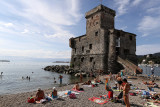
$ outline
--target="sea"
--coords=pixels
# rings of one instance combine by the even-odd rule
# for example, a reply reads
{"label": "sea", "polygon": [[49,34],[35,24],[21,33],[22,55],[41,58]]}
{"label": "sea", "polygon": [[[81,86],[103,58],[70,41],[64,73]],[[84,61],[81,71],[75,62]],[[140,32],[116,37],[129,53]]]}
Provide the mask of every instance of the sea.
{"label": "sea", "polygon": [[[58,87],[59,85],[59,78],[58,80],[59,75],[62,75],[63,77],[63,85],[69,84],[70,83],[74,83],[77,81],[79,81],[79,78],[75,78],[74,76],[69,76],[71,75],[57,73],[48,71],[44,71],[43,68],[49,65],[69,65],[69,63],[61,63],[43,62],[0,62],[0,73],[3,72],[2,76],[1,74],[0,77],[0,95],[13,94],[25,92],[28,92],[37,90],[37,88],[46,89],[48,89],[54,87]],[[29,76],[30,77],[30,81],[25,77]],[[54,81],[54,77],[56,78]],[[24,77],[24,79],[21,78]],[[56,81],[56,83],[53,82]]]}
{"label": "sea", "polygon": [[[152,75],[151,70],[151,66],[142,65],[138,66],[143,70],[143,74],[148,75],[146,76],[151,76]],[[154,75],[156,76],[160,76],[160,66],[154,66]]]}
{"label": "sea", "polygon": [[[63,77],[63,84],[67,84],[74,83],[80,79],[70,75],[57,73],[48,71],[44,71],[43,68],[49,65],[69,65],[69,63],[61,63],[43,62],[0,62],[0,73],[3,72],[2,76],[1,74],[0,77],[0,95],[13,94],[25,92],[28,92],[37,90],[37,88],[46,89],[48,89],[54,87],[58,87],[59,85],[59,78],[58,80],[59,75],[62,75]],[[151,75],[150,68],[149,66],[140,66],[143,70],[143,74]],[[155,67],[155,75],[160,76],[160,67]],[[27,76],[31,77],[30,78],[30,80],[26,79]],[[56,83],[54,83],[54,76],[56,79],[55,78]],[[87,80],[90,78],[85,78],[83,79]],[[24,77],[24,79],[21,78]]]}

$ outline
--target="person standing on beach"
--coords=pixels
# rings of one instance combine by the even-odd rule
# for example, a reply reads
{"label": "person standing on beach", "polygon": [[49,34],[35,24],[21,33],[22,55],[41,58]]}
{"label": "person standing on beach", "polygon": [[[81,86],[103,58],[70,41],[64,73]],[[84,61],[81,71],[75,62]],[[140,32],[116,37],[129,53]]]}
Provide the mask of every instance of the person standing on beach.
{"label": "person standing on beach", "polygon": [[151,70],[151,72],[154,77],[154,67],[152,65]]}
{"label": "person standing on beach", "polygon": [[117,73],[117,77],[116,77],[119,89],[120,92],[121,89],[120,88],[123,82],[122,83],[122,79],[120,75],[118,74]]}
{"label": "person standing on beach", "polygon": [[60,86],[62,84],[62,80],[63,76],[61,75],[59,75],[60,82]]}
{"label": "person standing on beach", "polygon": [[80,75],[80,82],[83,82],[83,76],[81,72]]}
{"label": "person standing on beach", "polygon": [[130,85],[129,84],[127,81],[127,79],[123,79],[123,83],[125,83],[124,87],[123,88],[123,95],[124,101],[126,105],[126,107],[130,107],[129,98]]}

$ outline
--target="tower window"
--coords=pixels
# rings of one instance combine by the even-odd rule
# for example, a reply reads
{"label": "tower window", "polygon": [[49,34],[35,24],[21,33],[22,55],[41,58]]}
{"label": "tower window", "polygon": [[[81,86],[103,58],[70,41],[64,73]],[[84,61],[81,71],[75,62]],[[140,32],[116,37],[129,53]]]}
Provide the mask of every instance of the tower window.
{"label": "tower window", "polygon": [[81,62],[85,61],[84,60],[84,56],[82,59],[81,57]]}
{"label": "tower window", "polygon": [[75,51],[76,54],[76,48],[74,49]]}
{"label": "tower window", "polygon": [[98,23],[99,22],[96,22],[96,26]]}
{"label": "tower window", "polygon": [[82,46],[82,52],[84,52],[84,46]]}
{"label": "tower window", "polygon": [[76,60],[76,58],[74,58],[74,63]]}
{"label": "tower window", "polygon": [[89,49],[92,49],[92,44],[89,44]]}
{"label": "tower window", "polygon": [[93,16],[90,18],[93,19]]}
{"label": "tower window", "polygon": [[98,36],[98,32],[99,31],[95,32],[95,36]]}
{"label": "tower window", "polygon": [[132,40],[132,36],[129,36],[130,40]]}
{"label": "tower window", "polygon": [[92,62],[93,61],[93,57],[90,57],[90,62]]}

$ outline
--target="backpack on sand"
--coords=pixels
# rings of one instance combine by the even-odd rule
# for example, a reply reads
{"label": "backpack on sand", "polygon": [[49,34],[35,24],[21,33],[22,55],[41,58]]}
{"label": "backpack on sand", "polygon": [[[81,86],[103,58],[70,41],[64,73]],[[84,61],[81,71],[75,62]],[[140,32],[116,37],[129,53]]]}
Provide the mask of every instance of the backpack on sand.
{"label": "backpack on sand", "polygon": [[76,95],[73,93],[72,93],[68,96],[72,99],[76,99]]}

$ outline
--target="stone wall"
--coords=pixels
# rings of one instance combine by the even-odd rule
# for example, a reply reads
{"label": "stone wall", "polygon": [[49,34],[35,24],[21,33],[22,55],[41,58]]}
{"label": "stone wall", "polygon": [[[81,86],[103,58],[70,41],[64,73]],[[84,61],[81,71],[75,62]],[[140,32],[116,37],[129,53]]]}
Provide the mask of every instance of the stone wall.
{"label": "stone wall", "polygon": [[75,38],[71,38],[70,41],[70,47],[72,48],[71,67],[75,69],[76,70],[81,70],[86,72],[90,72],[99,70],[103,70],[105,74],[106,73],[110,73],[108,72],[116,73],[120,71],[120,69],[122,69],[121,65],[117,62],[117,56],[121,56],[119,57],[129,59],[136,63],[137,59],[135,54],[136,50],[136,35],[131,33],[125,32],[121,30],[118,30],[114,28],[114,23],[115,11],[106,7],[102,5],[100,5],[86,13],[86,34]]}

